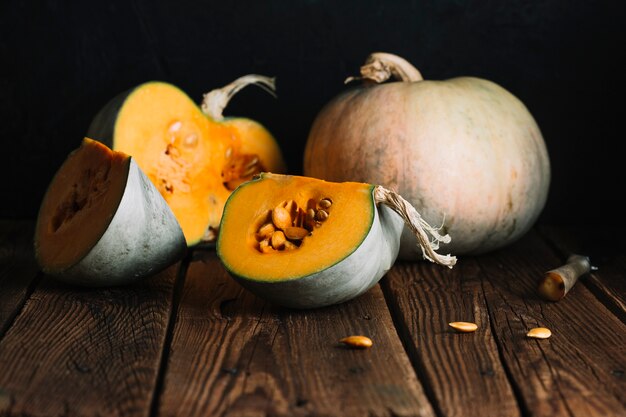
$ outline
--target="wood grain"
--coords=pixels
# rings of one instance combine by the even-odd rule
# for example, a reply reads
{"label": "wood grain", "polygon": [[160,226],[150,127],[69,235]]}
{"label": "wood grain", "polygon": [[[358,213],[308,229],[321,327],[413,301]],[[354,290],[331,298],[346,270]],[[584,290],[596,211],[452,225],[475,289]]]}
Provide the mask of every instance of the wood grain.
{"label": "wood grain", "polygon": [[[526,238],[511,247],[488,256],[477,258],[483,278],[484,292],[495,338],[508,373],[515,386],[523,411],[534,416],[626,416],[626,380],[624,373],[626,362],[624,351],[626,336],[626,326],[615,316],[584,286],[578,284],[558,303],[545,302],[536,295],[537,279],[561,261],[536,234],[530,233]],[[534,327],[548,327],[554,333],[550,339],[538,340],[525,338],[526,331]]]}
{"label": "wood grain", "polygon": [[[176,324],[162,395],[157,414],[163,416],[364,416],[434,416],[433,411],[400,343],[380,289],[376,287],[359,299],[334,307],[303,311],[282,309],[258,299],[232,281],[212,253],[206,253],[204,262],[193,262],[187,275]],[[365,334],[374,340],[374,346],[366,350],[349,350],[336,343],[340,338],[352,334]]]}
{"label": "wood grain", "polygon": [[[0,416],[295,416],[440,416],[626,416],[626,325],[620,318],[623,282],[626,269],[621,251],[601,259],[601,269],[574,287],[561,302],[545,302],[536,295],[536,285],[543,272],[560,264],[571,246],[558,246],[568,238],[556,232],[548,245],[545,234],[531,233],[513,246],[488,255],[462,258],[452,271],[425,263],[396,265],[383,282],[362,297],[342,305],[310,311],[287,310],[265,302],[248,293],[230,279],[212,251],[203,251],[203,261],[193,262],[185,278],[177,281],[178,265],[140,284],[123,288],[85,289],[59,284],[47,277],[40,279],[32,257],[30,223],[0,222],[0,315],[4,329],[0,336]],[[373,348],[353,351],[338,345],[338,339],[351,334],[365,334],[374,340]],[[476,333],[458,334],[447,326],[448,321],[474,321],[480,326]],[[550,327],[554,336],[545,340],[528,339],[525,332],[535,326]]]}
{"label": "wood grain", "polygon": [[[475,260],[471,258],[463,258],[453,270],[427,263],[397,263],[381,283],[392,310],[396,324],[413,362],[426,386],[439,416],[520,416],[520,410],[500,359],[498,349],[491,330],[489,315],[483,295],[480,271]],[[447,325],[454,321],[467,321],[476,323],[479,328],[475,333],[458,333]]]}
{"label": "wood grain", "polygon": [[0,221],[0,339],[11,324],[32,291],[39,269],[35,263],[32,243],[33,235],[33,223],[29,221],[5,221]]}
{"label": "wood grain", "polygon": [[178,266],[174,266],[152,278],[132,286],[107,289],[83,289],[60,284],[46,277],[31,296],[0,344],[0,416],[52,416],[61,415],[84,416],[149,416],[171,311],[173,288]]}

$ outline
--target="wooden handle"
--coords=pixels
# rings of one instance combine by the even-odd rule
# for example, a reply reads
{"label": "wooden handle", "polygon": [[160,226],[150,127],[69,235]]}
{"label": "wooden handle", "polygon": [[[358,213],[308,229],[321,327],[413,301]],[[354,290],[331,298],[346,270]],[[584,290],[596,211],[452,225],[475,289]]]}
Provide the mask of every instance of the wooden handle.
{"label": "wooden handle", "polygon": [[591,265],[588,257],[574,254],[567,259],[566,264],[558,268],[546,272],[539,284],[538,291],[539,295],[543,298],[550,301],[558,301],[564,297],[575,284],[579,277],[587,273],[591,270]]}

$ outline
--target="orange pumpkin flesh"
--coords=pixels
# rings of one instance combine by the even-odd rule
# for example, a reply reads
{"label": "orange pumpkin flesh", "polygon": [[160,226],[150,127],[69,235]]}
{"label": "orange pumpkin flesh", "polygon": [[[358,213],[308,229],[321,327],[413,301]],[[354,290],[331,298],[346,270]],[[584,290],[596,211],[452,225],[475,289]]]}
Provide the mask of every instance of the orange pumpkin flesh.
{"label": "orange pumpkin flesh", "polygon": [[[375,206],[372,197],[372,186],[368,184],[349,182],[345,183],[332,183],[303,177],[263,174],[261,178],[247,183],[237,189],[228,201],[220,227],[220,236],[218,240],[218,253],[226,266],[234,275],[265,281],[282,281],[310,275],[328,268],[350,255],[359,246],[370,230],[374,217]],[[259,239],[256,232],[268,221],[268,212],[292,199],[298,207],[307,207],[310,201],[319,201],[324,199],[332,200],[332,206],[328,218],[313,228],[312,232],[303,239],[300,246],[292,250],[274,250],[269,253],[262,253],[259,249]]]}
{"label": "orange pumpkin flesh", "polygon": [[[222,121],[214,120],[204,114],[188,96],[173,85],[161,82],[150,82],[137,87],[125,97],[115,116],[111,144],[112,148],[130,154],[154,184],[170,206],[182,228],[189,246],[205,240],[212,240],[217,229],[226,200],[236,186],[264,170],[284,172],[285,167],[280,150],[273,137],[263,126],[249,119],[231,118]],[[103,124],[97,117],[91,125],[97,127]],[[98,133],[90,129],[90,133],[98,138]],[[101,113],[106,114],[105,108]]]}
{"label": "orange pumpkin flesh", "polygon": [[106,230],[121,200],[125,186],[130,159],[127,155],[119,152],[113,152],[105,146],[93,140],[85,139],[82,147],[71,153],[53,180],[42,203],[35,233],[36,253],[39,262],[48,271],[59,271],[83,258],[93,247]]}
{"label": "orange pumpkin flesh", "polygon": [[141,170],[133,158],[123,153],[113,151],[101,143],[85,138],[81,146],[71,153],[59,169],[47,190],[39,212],[34,239],[35,254],[42,271],[68,283],[89,286],[111,286],[131,283],[160,271],[180,259],[186,251],[187,247],[182,231],[170,208],[151,182]]}

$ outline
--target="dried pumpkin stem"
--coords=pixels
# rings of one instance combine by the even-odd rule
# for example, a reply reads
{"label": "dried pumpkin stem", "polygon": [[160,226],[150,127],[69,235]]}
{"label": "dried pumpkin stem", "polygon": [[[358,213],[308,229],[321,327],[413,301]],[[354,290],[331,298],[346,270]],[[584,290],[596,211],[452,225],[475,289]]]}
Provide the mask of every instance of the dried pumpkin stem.
{"label": "dried pumpkin stem", "polygon": [[452,268],[456,263],[456,257],[449,255],[441,255],[435,252],[439,247],[439,242],[448,243],[452,240],[448,234],[443,235],[439,234],[438,229],[433,227],[427,223],[412,205],[400,195],[381,186],[374,187],[374,198],[376,203],[384,204],[392,209],[401,216],[405,223],[415,235],[422,250],[424,257],[432,262],[440,264]]}
{"label": "dried pumpkin stem", "polygon": [[416,68],[403,58],[389,53],[376,52],[369,55],[365,63],[360,69],[361,77],[350,77],[345,80],[346,83],[356,80],[363,80],[372,81],[376,83],[382,83],[393,77],[398,80],[405,82],[414,82],[423,80],[421,73]]}
{"label": "dried pumpkin stem", "polygon": [[250,74],[241,77],[229,84],[221,88],[213,90],[203,96],[203,100],[201,108],[204,113],[216,121],[220,121],[224,120],[223,111],[228,104],[232,97],[245,87],[249,85],[256,85],[263,89],[276,98],[275,89],[275,78],[268,77],[262,75]]}

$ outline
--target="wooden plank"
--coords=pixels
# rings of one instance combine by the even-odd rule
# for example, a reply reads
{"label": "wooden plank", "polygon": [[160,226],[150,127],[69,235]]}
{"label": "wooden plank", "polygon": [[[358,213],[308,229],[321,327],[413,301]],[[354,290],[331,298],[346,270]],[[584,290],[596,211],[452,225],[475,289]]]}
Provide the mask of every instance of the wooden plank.
{"label": "wooden plank", "polygon": [[[175,328],[158,415],[219,416],[433,416],[433,411],[413,370],[396,333],[379,286],[355,300],[338,306],[305,311],[283,309],[264,302],[243,289],[229,277],[212,252],[205,252],[204,261],[192,263],[187,275]],[[366,334],[374,340],[374,346],[366,350],[349,350],[338,345],[338,339],[351,334]]]}
{"label": "wooden plank", "polygon": [[0,343],[0,416],[46,416],[57,415],[88,416],[149,416],[171,312],[174,283],[179,266],[175,266],[143,282],[131,286],[106,289],[84,289],[61,284],[45,277]]}
{"label": "wooden plank", "polygon": [[[439,416],[519,416],[520,412],[515,396],[499,357],[499,353],[490,326],[490,321],[483,294],[480,271],[474,258],[462,258],[453,270],[427,263],[397,263],[381,283],[386,294],[401,336],[414,365],[429,391],[429,395]],[[447,323],[454,321],[467,321],[476,323],[480,328],[474,333],[462,334],[450,328]]]}
{"label": "wooden plank", "polygon": [[626,257],[623,236],[610,230],[574,230],[563,228],[557,228],[544,225],[539,230],[541,235],[559,252],[561,260],[564,262],[570,254],[575,253],[590,257],[591,262],[598,270],[580,278],[580,282],[587,286],[610,310],[624,322],[626,322],[626,279]]}
{"label": "wooden plank", "polygon": [[626,255],[619,255],[605,262],[601,263],[598,270],[590,274],[583,281],[594,294],[617,316],[626,324]]}
{"label": "wooden plank", "polygon": [[39,270],[35,263],[32,244],[33,234],[33,226],[31,221],[15,221],[1,220],[0,225],[0,340],[30,295]]}
{"label": "wooden plank", "polygon": [[[575,286],[564,299],[557,303],[545,302],[536,295],[537,279],[561,261],[535,233],[530,233],[523,240],[508,248],[488,256],[477,258],[484,280],[483,284],[492,326],[503,359],[525,413],[535,416],[626,416],[626,379],[623,374],[626,367],[626,353],[624,349],[626,337],[626,325],[614,315],[584,286]],[[529,339],[525,335],[529,329],[537,326],[548,327],[554,333],[550,339],[542,340]]]}

